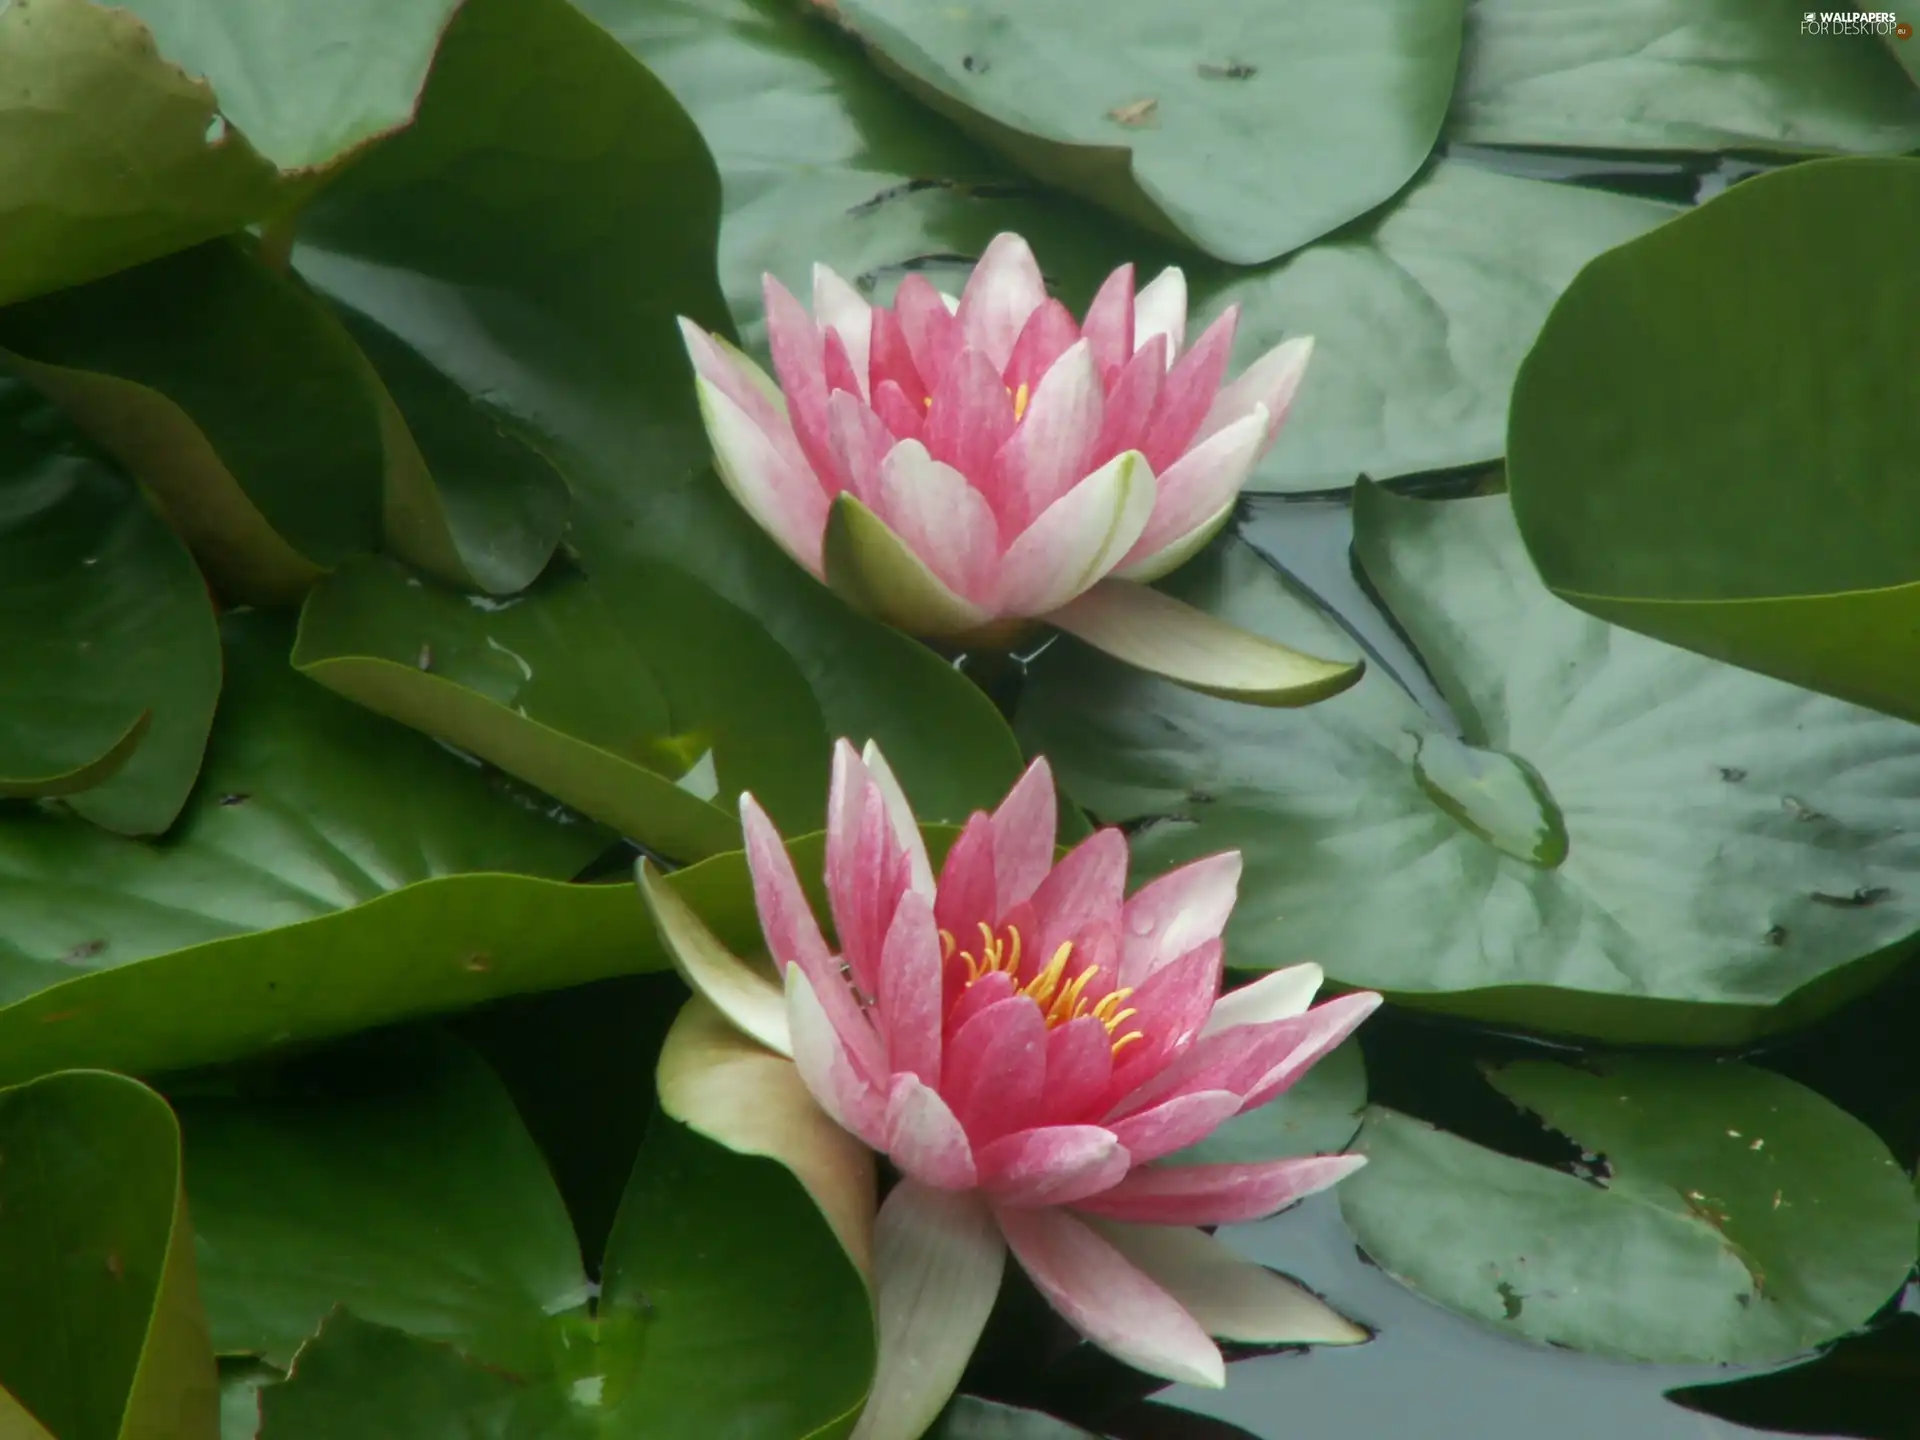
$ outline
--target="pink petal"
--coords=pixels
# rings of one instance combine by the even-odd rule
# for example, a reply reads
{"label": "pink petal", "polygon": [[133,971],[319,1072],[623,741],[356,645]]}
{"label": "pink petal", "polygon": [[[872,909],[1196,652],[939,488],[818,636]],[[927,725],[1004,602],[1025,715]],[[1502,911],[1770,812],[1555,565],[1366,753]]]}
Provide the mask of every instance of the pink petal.
{"label": "pink petal", "polygon": [[872,510],[879,507],[881,465],[895,444],[894,437],[879,417],[854,394],[845,390],[837,390],[830,396],[828,404],[828,430],[830,447],[851,492]]}
{"label": "pink petal", "polygon": [[960,471],[931,457],[919,442],[908,440],[897,443],[881,463],[875,512],[947,587],[965,600],[985,607],[995,586],[1000,562],[999,530],[987,501]]}
{"label": "pink petal", "polygon": [[944,1008],[942,956],[929,899],[910,889],[901,896],[883,946],[878,981],[877,1014],[888,1072],[913,1074],[930,1086],[939,1085]]}
{"label": "pink petal", "polygon": [[1123,956],[1119,983],[1130,987],[1142,984],[1153,972],[1207,940],[1221,936],[1236,901],[1243,863],[1238,851],[1229,851],[1196,860],[1148,883],[1125,903],[1122,922]]}
{"label": "pink petal", "polygon": [[1134,266],[1130,263],[1118,267],[1102,285],[1089,306],[1081,333],[1088,339],[1103,385],[1111,392],[1116,378],[1134,354]]}
{"label": "pink petal", "polygon": [[1033,313],[1047,300],[1044,278],[1024,238],[1005,232],[992,240],[971,274],[961,296],[957,319],[967,344],[982,351],[998,370],[1005,370],[1017,339]]}
{"label": "pink petal", "polygon": [[1107,394],[1100,436],[1095,443],[1092,464],[1101,464],[1126,451],[1142,448],[1157,400],[1166,379],[1166,337],[1155,336],[1125,363]]}
{"label": "pink petal", "polygon": [[877,988],[880,947],[908,878],[906,858],[895,839],[884,796],[874,787],[861,759],[844,738],[835,744],[829,798],[825,870],[827,891],[842,954],[862,992],[871,997]]}
{"label": "pink petal", "polygon": [[1138,452],[1130,451],[1105,464],[1052,503],[1008,545],[1002,558],[995,607],[1003,615],[1041,616],[1059,608],[1104,578],[1132,546],[1150,519],[1155,491],[1152,473]]}
{"label": "pink petal", "polygon": [[1125,838],[1119,830],[1111,827],[1099,830],[1076,846],[1043,880],[1031,899],[1041,928],[1042,948],[1050,954],[1053,947],[1097,921],[1110,921],[1121,915],[1129,855]]}
{"label": "pink petal", "polygon": [[871,347],[872,309],[853,287],[827,266],[817,263],[813,269],[813,314],[817,324],[838,337],[850,362],[855,379],[854,390],[864,400],[868,397]]}
{"label": "pink petal", "polygon": [[812,481],[811,471],[791,427],[783,398],[776,384],[750,358],[682,317],[678,326],[698,378],[708,381],[739,408],[779,454],[783,464]]}
{"label": "pink petal", "polygon": [[1180,548],[1196,531],[1217,529],[1223,510],[1232,508],[1257,459],[1268,432],[1266,410],[1262,407],[1193,447],[1157,477],[1155,508],[1147,526],[1116,571],[1122,578],[1157,579],[1153,566],[1157,557]]}
{"label": "pink petal", "polygon": [[977,1167],[973,1149],[967,1134],[940,1094],[913,1075],[903,1073],[892,1078],[885,1109],[886,1144],[881,1147],[900,1170],[924,1184],[947,1190],[970,1189],[977,1184]]}
{"label": "pink petal", "polygon": [[935,392],[926,419],[925,446],[935,460],[950,465],[983,491],[993,478],[993,458],[1014,429],[1013,408],[998,371],[980,351],[967,347],[955,357]]}
{"label": "pink petal", "polygon": [[1207,941],[1151,974],[1125,1002],[1139,1013],[1118,1029],[1116,1038],[1130,1030],[1140,1030],[1144,1039],[1129,1046],[1116,1057],[1113,1085],[1122,1093],[1139,1085],[1144,1077],[1157,1073],[1192,1046],[1201,1035],[1219,992],[1224,948],[1219,939]]}
{"label": "pink petal", "polygon": [[1324,973],[1318,964],[1304,963],[1271,972],[1255,982],[1224,993],[1215,1006],[1204,1033],[1209,1036],[1231,1028],[1292,1018],[1306,1012],[1324,979]]}
{"label": "pink petal", "polygon": [[878,385],[875,392],[874,411],[896,440],[924,440],[926,407],[910,401],[896,382],[889,378]]}
{"label": "pink petal", "polygon": [[913,811],[897,778],[875,742],[869,739],[861,750],[861,758],[870,780],[879,790],[885,803],[896,841],[908,858],[908,883],[931,902],[934,892],[934,882],[924,841]]}
{"label": "pink petal", "polygon": [[1142,1164],[1172,1153],[1203,1139],[1240,1110],[1240,1096],[1230,1091],[1200,1091],[1180,1095],[1113,1124],[1112,1131],[1136,1163]]}
{"label": "pink petal", "polygon": [[1373,992],[1356,992],[1315,1007],[1300,1018],[1317,1021],[1317,1026],[1294,1050],[1260,1077],[1247,1092],[1243,1108],[1252,1109],[1268,1102],[1291,1087],[1313,1065],[1346,1039],[1381,1003],[1383,997]]}
{"label": "pink petal", "polygon": [[1267,435],[1258,452],[1262,456],[1268,452],[1283,425],[1310,361],[1314,344],[1312,337],[1299,337],[1274,347],[1259,358],[1245,372],[1222,388],[1198,435],[1203,441],[1263,405],[1268,412]]}
{"label": "pink petal", "polygon": [[[963,345],[961,329],[940,293],[920,274],[909,274],[898,287],[893,312],[897,318],[915,371],[923,383],[922,396],[929,396],[939,387],[952,360]],[[915,398],[912,389],[907,389],[909,399]]]}
{"label": "pink petal", "polygon": [[1142,449],[1157,474],[1180,458],[1189,447],[1218,395],[1229,359],[1238,317],[1238,306],[1229,306],[1203,334],[1194,347],[1174,363],[1160,392]]}
{"label": "pink petal", "polygon": [[783,433],[773,436],[716,384],[697,376],[696,391],[702,417],[714,454],[716,468],[727,490],[755,522],[816,577],[822,575],[822,543],[826,522],[828,499],[810,464],[801,456],[783,417],[779,422]]}
{"label": "pink petal", "polygon": [[1081,338],[1081,330],[1067,309],[1059,300],[1048,298],[1030,317],[1021,332],[1004,369],[1003,379],[1006,390],[1012,392],[1015,408],[1019,406],[1018,393],[1024,386],[1029,398],[1041,379],[1058,359]]}
{"label": "pink petal", "polygon": [[1184,274],[1178,267],[1167,267],[1137,294],[1134,310],[1134,347],[1136,352],[1157,335],[1165,335],[1167,344],[1167,358],[1169,365],[1177,358],[1185,340],[1188,304],[1187,289]]}
{"label": "pink petal", "polygon": [[1094,1214],[1129,1222],[1175,1225],[1214,1225],[1243,1223],[1264,1218],[1306,1196],[1329,1187],[1366,1163],[1363,1154],[1300,1157],[1257,1163],[1179,1166],[1163,1165],[1137,1168],[1112,1189],[1078,1204],[1078,1208]]}
{"label": "pink petal", "polygon": [[1057,821],[1057,808],[1053,777],[1044,756],[1033,761],[991,817],[997,913],[1003,914],[1022,901],[1028,900],[1052,867]]}
{"label": "pink petal", "polygon": [[811,974],[829,974],[835,964],[776,827],[750,792],[741,794],[739,808],[756,907],[768,948],[781,972],[796,962]]}
{"label": "pink petal", "polygon": [[973,949],[977,955],[977,928],[979,924],[995,925],[1001,917],[996,901],[996,864],[992,820],[982,811],[970,817],[947,854],[936,884],[935,913],[939,927],[954,936],[960,949]]}
{"label": "pink petal", "polygon": [[829,394],[845,392],[864,404],[863,379],[856,371],[844,341],[837,332],[829,330],[824,333],[823,371]]}
{"label": "pink petal", "polygon": [[795,964],[785,972],[787,1006],[794,1062],[805,1085],[829,1116],[875,1149],[885,1149],[887,1104],[883,1093],[859,1072],[800,964]]}
{"label": "pink petal", "polygon": [[1190,1315],[1087,1225],[1062,1209],[995,1207],[996,1216],[1015,1256],[1054,1309],[1086,1338],[1131,1366],[1170,1380],[1216,1388],[1224,1386],[1224,1364],[1220,1353]]}
{"label": "pink petal", "polygon": [[829,497],[846,488],[846,480],[831,452],[828,429],[828,390],[824,365],[824,343],[817,326],[795,297],[770,275],[763,276],[763,294],[770,351],[798,443]]}
{"label": "pink petal", "polygon": [[900,1440],[925,1434],[951,1398],[976,1347],[999,1292],[1005,1264],[1005,1244],[989,1208],[977,1194],[935,1189],[908,1179],[895,1186],[879,1209],[874,1228],[874,1281],[877,1346],[874,1378],[855,1433],[859,1440]]}
{"label": "pink petal", "polygon": [[915,363],[901,321],[892,309],[876,306],[871,313],[871,337],[869,367],[870,391],[879,409],[882,387],[891,383],[910,403],[911,410],[916,419],[924,413],[923,399],[930,394],[930,388]]}
{"label": "pink petal", "polygon": [[[990,972],[971,984],[965,984],[964,963],[956,961],[949,964],[947,972],[949,992],[958,996],[950,1001],[944,1028],[948,1036],[954,1036],[981,1012],[1014,997],[1018,988],[1011,977],[1003,972]],[[954,983],[957,970],[959,983]]]}
{"label": "pink petal", "polygon": [[1022,420],[997,454],[993,492],[1003,540],[1009,540],[1089,476],[1104,414],[1104,393],[1087,343],[1083,340],[1067,349],[1035,386]]}
{"label": "pink petal", "polygon": [[983,1145],[1013,1131],[1031,1125],[1044,1089],[1047,1032],[1038,1007],[1030,998],[1017,995],[981,1009],[954,1032],[945,1054],[940,1091],[976,1145]]}
{"label": "pink petal", "polygon": [[978,1164],[981,1187],[991,1193],[995,1204],[1018,1206],[1065,1204],[1109,1189],[1126,1174],[1132,1161],[1111,1132],[1095,1125],[1037,1127],[1009,1134],[979,1149]]}
{"label": "pink petal", "polygon": [[1112,1039],[1101,1022],[1088,1014],[1051,1030],[1048,1034],[1045,1083],[1039,1116],[1043,1124],[1056,1125],[1079,1123],[1095,1117],[1104,1107],[1103,1102],[1109,1090],[1112,1067]]}

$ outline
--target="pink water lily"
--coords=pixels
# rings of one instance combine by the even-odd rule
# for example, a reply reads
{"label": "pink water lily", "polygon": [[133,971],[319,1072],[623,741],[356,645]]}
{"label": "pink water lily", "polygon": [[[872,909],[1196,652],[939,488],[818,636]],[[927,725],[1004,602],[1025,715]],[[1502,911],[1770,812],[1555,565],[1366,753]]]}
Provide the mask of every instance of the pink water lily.
{"label": "pink water lily", "polygon": [[1231,305],[1188,347],[1185,277],[1170,267],[1136,295],[1131,264],[1114,271],[1079,322],[1046,288],[1032,251],[1018,235],[1002,234],[989,245],[956,302],[909,274],[891,306],[871,305],[827,266],[815,266],[812,314],[771,275],[763,280],[768,334],[778,385],[743,353],[684,319],[681,324],[719,474],[741,505],[795,560],[857,607],[918,636],[963,647],[1013,645],[1042,620],[1139,665],[1202,689],[1275,703],[1306,703],[1349,685],[1360,672],[1257,639],[1143,587],[1191,557],[1225,524],[1254,465],[1273,443],[1305,372],[1312,340],[1284,341],[1229,383],[1225,374],[1239,314]]}
{"label": "pink water lily", "polygon": [[1204,1386],[1224,1384],[1223,1359],[1211,1336],[1266,1343],[1357,1340],[1362,1334],[1301,1288],[1242,1259],[1199,1228],[1260,1218],[1351,1173],[1362,1158],[1342,1154],[1235,1164],[1178,1164],[1167,1158],[1283,1092],[1378,1006],[1377,994],[1353,993],[1309,1009],[1322,974],[1311,964],[1284,970],[1222,996],[1223,935],[1241,872],[1237,852],[1201,859],[1125,895],[1128,848],[1119,830],[1100,830],[1055,864],[1055,792],[1046,761],[1035,761],[994,814],[975,813],[935,874],[904,796],[877,748],[835,747],[824,874],[840,951],[825,940],[780,837],[751,795],[740,801],[757,910],[780,982],[729,953],[673,890],[643,866],[641,883],[678,968],[704,999],[767,1049],[790,1057],[815,1102],[833,1121],[888,1158],[902,1176],[879,1210],[873,1260],[881,1355],[859,1440],[911,1440],[950,1396],[990,1311],[1009,1250],[1058,1312],[1089,1340],[1148,1373]]}

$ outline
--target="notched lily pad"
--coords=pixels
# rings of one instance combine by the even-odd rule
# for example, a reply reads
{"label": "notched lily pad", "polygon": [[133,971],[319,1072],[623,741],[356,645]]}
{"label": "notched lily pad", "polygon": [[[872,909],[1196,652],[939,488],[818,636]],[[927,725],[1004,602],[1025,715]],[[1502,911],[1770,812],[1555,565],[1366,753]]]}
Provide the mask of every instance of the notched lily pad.
{"label": "notched lily pad", "polygon": [[1757,1362],[1786,1359],[1863,1324],[1899,1287],[1914,1260],[1916,1207],[1905,1176],[1874,1132],[1813,1092],[1764,1070],[1703,1060],[1612,1059],[1584,1069],[1534,1062],[1511,1065],[1490,1076],[1503,1093],[1608,1162],[1604,1178],[1589,1179],[1512,1159],[1389,1110],[1370,1111],[1359,1142],[1370,1163],[1340,1187],[1342,1212],[1368,1254],[1395,1277],[1442,1304],[1518,1336],[1624,1358],[1669,1363]]}
{"label": "notched lily pad", "polygon": [[[1356,496],[1356,555],[1459,718],[1460,733],[1424,712],[1381,666],[1352,691],[1299,713],[1252,714],[1133,677],[1073,647],[1059,646],[1034,664],[1019,720],[1032,748],[1051,755],[1069,793],[1105,821],[1144,821],[1135,853],[1151,871],[1229,847],[1245,854],[1248,874],[1228,934],[1230,964],[1266,968],[1317,959],[1342,983],[1392,992],[1404,1002],[1545,1030],[1656,1042],[1734,1041],[1823,1011],[1897,965],[1920,921],[1920,732],[1896,721],[1647,640],[1585,616],[1546,593],[1526,561],[1505,496],[1428,503],[1363,486]],[[1227,545],[1174,578],[1188,599],[1255,630],[1311,650],[1332,628],[1249,549]]]}
{"label": "notched lily pad", "polygon": [[966,7],[927,6],[908,0],[839,0],[835,15],[869,45],[880,65],[921,98],[1040,178],[1236,264],[1260,263],[1292,250],[1377,206],[1398,190],[1426,159],[1439,132],[1460,51],[1460,1],[1365,0],[1333,11],[1306,0],[1230,0],[1186,9],[1170,27],[1168,10],[1147,0],[1076,0],[1037,7],[992,0]]}

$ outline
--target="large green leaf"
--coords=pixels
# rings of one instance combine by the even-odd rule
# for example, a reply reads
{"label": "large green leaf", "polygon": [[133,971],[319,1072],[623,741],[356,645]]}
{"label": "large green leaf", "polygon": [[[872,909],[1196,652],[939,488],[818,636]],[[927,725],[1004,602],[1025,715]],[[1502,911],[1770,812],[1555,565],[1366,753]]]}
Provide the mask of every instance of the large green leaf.
{"label": "large green leaf", "polygon": [[[345,569],[315,589],[304,610],[294,661],[306,674],[362,703],[456,743],[667,855],[695,860],[742,844],[732,802],[741,790],[753,790],[778,819],[804,830],[818,810],[830,746],[803,678],[760,628],[669,566],[638,568],[609,582],[560,570],[508,604],[481,603],[427,586],[387,562],[371,561]],[[710,750],[709,789],[701,795],[677,782],[692,763]]]}
{"label": "large green leaf", "polygon": [[1557,294],[1590,258],[1661,223],[1675,211],[1657,203],[1481,171],[1463,163],[1440,160],[1379,215],[1270,267],[1248,271],[1194,261],[1069,200],[1036,194],[877,77],[831,27],[807,22],[787,0],[743,0],[675,7],[592,0],[588,8],[659,72],[699,121],[727,183],[720,260],[727,297],[748,341],[762,349],[760,274],[767,271],[804,296],[817,260],[884,298],[906,268],[925,270],[953,290],[964,277],[963,262],[1003,229],[1026,234],[1060,297],[1081,310],[1113,266],[1136,261],[1144,278],[1162,263],[1186,267],[1196,325],[1232,302],[1243,309],[1233,363],[1240,368],[1289,335],[1313,334],[1316,354],[1278,445],[1256,470],[1253,489],[1311,490],[1490,460],[1500,455],[1512,377]]}
{"label": "large green leaf", "polygon": [[1500,1155],[1390,1110],[1371,1111],[1360,1140],[1370,1164],[1340,1187],[1343,1214],[1368,1254],[1386,1270],[1436,1301],[1518,1336],[1629,1358],[1677,1363],[1783,1359],[1854,1329],[1899,1288],[1914,1260],[1916,1210],[1906,1177],[1871,1130],[1810,1090],[1762,1070],[1712,1062],[1620,1059],[1582,1070],[1530,1061],[1495,1072],[1491,1079],[1508,1096],[1587,1149],[1600,1173],[1590,1180]]}
{"label": "large green leaf", "polygon": [[451,26],[416,125],[365,158],[309,211],[294,261],[321,288],[390,329],[450,377],[524,427],[563,470],[576,492],[572,542],[593,582],[615,584],[641,567],[674,564],[748,614],[788,650],[813,689],[830,733],[878,739],[925,815],[952,818],[997,799],[1018,771],[1018,750],[985,697],[928,650],[850,612],[756,532],[710,473],[675,315],[725,327],[711,272],[716,186],[698,135],[668,93],[606,34],[558,0],[470,0]]}
{"label": "large green leaf", "polygon": [[1599,150],[1754,150],[1780,152],[1897,152],[1920,147],[1920,95],[1873,35],[1804,34],[1802,9],[1788,0],[1472,0],[1448,137],[1457,141]]}
{"label": "large green leaf", "polygon": [[[1426,503],[1364,486],[1356,496],[1356,548],[1367,573],[1454,709],[1459,730],[1426,715],[1382,666],[1351,692],[1304,711],[1270,714],[1178,693],[1066,645],[1039,662],[1020,715],[1029,743],[1052,756],[1068,790],[1104,820],[1155,819],[1136,839],[1136,854],[1150,871],[1226,847],[1244,851],[1248,875],[1228,933],[1230,964],[1260,968],[1316,959],[1339,981],[1489,1020],[1644,1041],[1729,1041],[1801,1019],[1881,976],[1920,921],[1920,730],[1614,629],[1554,600],[1531,574],[1504,496]],[[1231,547],[1179,575],[1186,598],[1312,653],[1338,654],[1339,634],[1245,548]]]}
{"label": "large green leaf", "polygon": [[148,833],[165,830],[183,806],[197,773],[222,679],[219,640],[205,586],[190,556],[130,481],[74,441],[41,401],[11,382],[0,382],[0,677],[0,796],[64,795],[82,815],[117,829]]}
{"label": "large green leaf", "polygon": [[461,0],[126,0],[125,7],[150,26],[164,56],[192,75],[205,78],[219,95],[220,113],[246,136],[256,150],[284,171],[312,170],[330,163],[410,120],[441,34]]}
{"label": "large green leaf", "polygon": [[1235,264],[1263,263],[1337,228],[1389,199],[1427,159],[1446,111],[1461,45],[1462,0],[1357,0],[1333,9],[1312,0],[1203,0],[1173,14],[1150,0],[1081,0],[1038,7],[996,0],[974,7],[935,7],[904,0],[838,0],[835,15],[871,47],[883,70],[1034,175]]}
{"label": "large green leaf", "polygon": [[1594,261],[1556,306],[1516,384],[1509,442],[1515,513],[1540,574],[1562,597],[1620,625],[1896,714],[1920,720],[1920,526],[1914,525],[1913,472],[1920,445],[1920,412],[1911,403],[1912,376],[1920,370],[1920,284],[1902,237],[1920,228],[1920,160],[1838,160],[1797,166],[1744,183],[1666,229]]}
{"label": "large green leaf", "polygon": [[[192,1240],[182,1192],[179,1130],[164,1100],[131,1079],[96,1071],[68,1071],[0,1094],[0,1294],[0,1429],[12,1440],[158,1440],[217,1440],[220,1400],[206,1322],[196,1288]],[[33,1419],[6,1403],[10,1394]]]}
{"label": "large green leaf", "polygon": [[862,1282],[801,1186],[775,1161],[737,1156],[663,1120],[643,1144],[608,1254],[605,1287],[596,1305],[560,1197],[502,1086],[471,1053],[444,1042],[375,1055],[340,1052],[288,1094],[184,1103],[199,1246],[217,1345],[281,1357],[294,1350],[291,1380],[261,1390],[262,1434],[268,1440],[319,1434],[466,1435],[488,1415],[500,1436],[716,1434],[746,1406],[769,1435],[813,1434],[857,1404],[872,1367],[871,1315]]}
{"label": "large green leaf", "polygon": [[324,569],[380,543],[385,456],[379,411],[367,384],[366,363],[333,319],[298,282],[270,268],[241,243],[220,240],[95,282],[0,310],[0,358],[56,400],[142,480],[218,582],[242,599],[263,602],[294,600]]}
{"label": "large green leaf", "polygon": [[0,10],[0,303],[55,290],[228,232],[272,210],[279,202],[276,170],[221,120],[213,92],[158,56],[150,33],[126,10],[78,0],[17,0]]}

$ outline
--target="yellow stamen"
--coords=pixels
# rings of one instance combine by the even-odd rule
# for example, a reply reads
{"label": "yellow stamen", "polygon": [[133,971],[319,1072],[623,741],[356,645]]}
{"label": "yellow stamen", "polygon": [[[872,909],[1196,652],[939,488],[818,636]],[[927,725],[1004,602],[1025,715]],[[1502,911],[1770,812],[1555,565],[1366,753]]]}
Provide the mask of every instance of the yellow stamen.
{"label": "yellow stamen", "polygon": [[[1122,987],[1111,992],[1094,1005],[1091,1013],[1103,1022],[1110,1032],[1119,1022],[1120,1016],[1116,1016],[1114,1012],[1133,992],[1132,987]],[[1124,1013],[1129,1015],[1136,1012],[1130,1010]]]}
{"label": "yellow stamen", "polygon": [[1046,965],[1025,988],[1021,993],[1035,1000],[1045,1013],[1057,991],[1073,946],[1070,941],[1061,944]]}
{"label": "yellow stamen", "polygon": [[1090,981],[1099,971],[1099,966],[1089,966],[1062,989],[1049,1009],[1046,1018],[1047,1024],[1052,1027],[1079,1017],[1085,1007],[1082,996]]}
{"label": "yellow stamen", "polygon": [[923,398],[923,408],[930,409],[933,402],[931,395],[929,395]]}
{"label": "yellow stamen", "polygon": [[1132,1031],[1122,1037],[1112,1045],[1111,1052],[1115,1059],[1125,1047],[1132,1042],[1144,1039],[1143,1031]]}
{"label": "yellow stamen", "polygon": [[1030,399],[1030,389],[1026,383],[1022,383],[1013,394],[1013,408],[1016,422],[1022,419]]}
{"label": "yellow stamen", "polygon": [[938,933],[941,949],[942,960],[944,962],[952,959],[956,948],[956,941],[951,932],[941,928]]}

